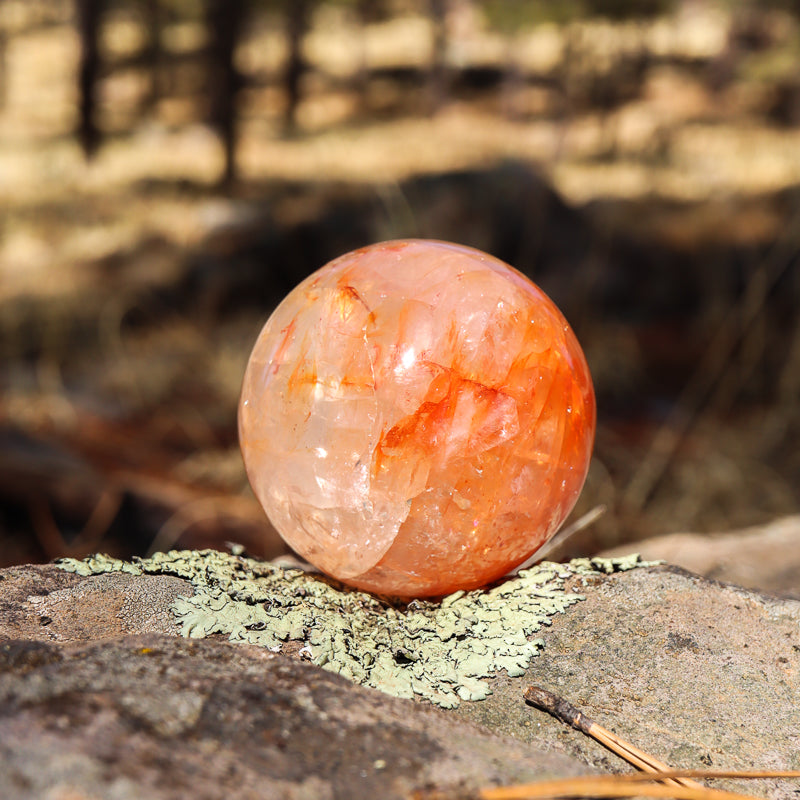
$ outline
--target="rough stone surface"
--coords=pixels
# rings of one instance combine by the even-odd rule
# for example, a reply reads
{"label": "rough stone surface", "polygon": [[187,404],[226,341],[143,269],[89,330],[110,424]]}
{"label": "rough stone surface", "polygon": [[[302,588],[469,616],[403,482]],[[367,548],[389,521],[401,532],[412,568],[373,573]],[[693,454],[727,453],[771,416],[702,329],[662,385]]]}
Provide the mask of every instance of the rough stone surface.
{"label": "rough stone surface", "polygon": [[[593,742],[524,704],[521,693],[532,682],[559,693],[601,724],[677,767],[800,769],[800,603],[711,582],[669,567],[641,568],[618,574],[573,576],[564,588],[587,598],[552,618],[552,625],[540,634],[545,647],[521,677],[501,673],[490,681],[491,696],[447,711],[359,687],[312,665],[255,646],[211,639],[186,641],[166,616],[176,585],[164,586],[157,576],[122,573],[84,577],[47,566],[0,571],[0,796],[5,798],[64,797],[297,797],[404,796],[427,785],[463,793],[480,785],[572,774],[592,769],[625,770],[625,765]],[[727,786],[777,800],[796,800],[798,783],[764,780],[755,785],[729,782]],[[70,611],[69,597],[94,597],[92,626]],[[139,618],[144,626],[160,619],[173,634],[131,636]],[[46,601],[51,622],[42,625],[39,609]]]}
{"label": "rough stone surface", "polygon": [[252,646],[149,635],[64,647],[39,642],[11,641],[0,644],[0,795],[6,800],[49,797],[68,798],[259,798],[310,800],[361,797],[406,798],[412,790],[437,785],[466,791],[489,782],[579,773],[580,763],[563,755],[538,753],[522,743],[488,733],[429,707],[414,706],[352,685],[340,677]]}
{"label": "rough stone surface", "polygon": [[[548,743],[599,768],[619,769],[621,761],[587,738],[518,702],[522,683],[536,683],[566,698],[597,722],[677,768],[755,769],[800,769],[800,602],[767,597],[733,586],[713,583],[666,565],[609,576],[579,579],[586,601],[555,621],[543,637],[545,646],[522,682],[500,677],[492,685],[493,693],[484,702],[464,704],[454,713],[492,729],[532,743]],[[796,800],[800,782],[764,781],[754,793]],[[754,792],[754,785],[730,784],[734,790]]]}
{"label": "rough stone surface", "polygon": [[0,570],[0,639],[28,639],[59,642],[88,641],[119,637],[126,634],[152,632],[178,635],[179,628],[171,608],[178,596],[192,595],[193,591],[190,582],[170,575],[144,576],[121,572],[94,576],[87,578],[58,569],[50,565],[26,565]]}
{"label": "rough stone surface", "polygon": [[[660,559],[712,579],[733,583],[750,588],[800,599],[800,516],[790,516],[775,521],[769,524],[726,533],[714,534],[677,533],[656,537],[636,544],[636,548],[646,559]],[[614,557],[626,552],[630,548],[618,548],[605,554]]]}

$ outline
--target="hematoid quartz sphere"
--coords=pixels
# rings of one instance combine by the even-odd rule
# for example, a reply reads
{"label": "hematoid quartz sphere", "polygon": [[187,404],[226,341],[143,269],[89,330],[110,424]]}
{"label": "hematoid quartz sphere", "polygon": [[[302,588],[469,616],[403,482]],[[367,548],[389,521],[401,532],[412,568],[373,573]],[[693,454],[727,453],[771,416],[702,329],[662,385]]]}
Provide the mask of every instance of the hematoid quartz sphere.
{"label": "hematoid quartz sphere", "polygon": [[239,412],[240,442],[250,483],[275,527],[294,551],[329,575],[363,590],[409,598],[441,595],[487,584],[527,559],[556,532],[576,502],[587,473],[596,423],[595,397],[587,363],[572,330],[551,300],[530,280],[506,264],[478,250],[439,241],[405,240],[379,243],[341,256],[302,281],[278,306],[259,335],[245,373]]}

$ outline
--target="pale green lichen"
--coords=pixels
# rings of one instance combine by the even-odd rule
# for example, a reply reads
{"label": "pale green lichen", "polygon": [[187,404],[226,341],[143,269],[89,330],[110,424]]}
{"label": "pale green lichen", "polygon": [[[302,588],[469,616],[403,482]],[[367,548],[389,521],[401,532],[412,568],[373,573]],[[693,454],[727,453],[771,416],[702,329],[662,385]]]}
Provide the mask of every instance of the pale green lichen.
{"label": "pale green lichen", "polygon": [[566,564],[543,562],[487,589],[454,593],[437,602],[417,600],[403,605],[343,587],[320,576],[236,555],[209,550],[162,553],[130,563],[100,555],[81,560],[61,559],[60,568],[86,575],[118,571],[136,574],[168,574],[188,579],[196,592],[190,597],[179,597],[172,607],[185,637],[200,638],[213,634],[227,635],[231,641],[246,642],[278,650],[288,641],[300,642],[312,662],[356,682],[403,698],[419,695],[442,707],[454,707],[462,700],[483,700],[491,691],[485,679],[503,669],[511,676],[522,675],[543,643],[532,636],[553,617],[584,598],[579,594],[565,592],[565,582],[570,576],[617,572],[641,565],[638,556],[621,559],[578,559]]}

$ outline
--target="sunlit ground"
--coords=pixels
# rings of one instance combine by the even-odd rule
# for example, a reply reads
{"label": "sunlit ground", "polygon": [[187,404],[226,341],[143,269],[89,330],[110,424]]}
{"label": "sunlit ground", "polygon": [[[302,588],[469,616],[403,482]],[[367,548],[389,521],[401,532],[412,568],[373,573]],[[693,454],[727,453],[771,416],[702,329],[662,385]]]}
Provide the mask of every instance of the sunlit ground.
{"label": "sunlit ground", "polygon": [[[777,190],[800,182],[800,130],[778,128],[756,113],[764,103],[763,78],[741,81],[715,97],[701,75],[667,66],[654,68],[641,97],[604,116],[594,112],[559,113],[551,90],[522,86],[472,102],[453,100],[434,116],[419,112],[377,120],[360,115],[357,94],[310,77],[308,95],[300,110],[300,133],[289,138],[280,134],[282,100],[277,87],[244,92],[240,161],[243,180],[336,180],[374,184],[402,180],[410,175],[494,163],[499,159],[520,158],[537,165],[567,199],[578,204],[595,198],[660,196],[684,200],[718,199]],[[197,242],[226,213],[205,197],[153,197],[148,181],[182,181],[211,187],[223,168],[220,143],[208,128],[190,119],[189,103],[166,98],[151,117],[136,124],[130,135],[107,141],[95,162],[87,166],[71,135],[75,122],[75,90],[72,79],[78,58],[78,41],[70,27],[58,26],[10,38],[7,57],[8,91],[0,119],[0,184],[7,216],[0,258],[5,293],[30,280],[39,285],[37,269],[51,263],[55,254],[63,262],[103,256],[151,232],[162,233],[181,245]],[[325,76],[351,76],[364,58],[370,65],[425,64],[429,56],[428,20],[408,18],[371,26],[365,36],[342,15],[321,14],[306,50],[314,64]],[[599,64],[611,52],[630,50],[635,35],[659,58],[711,58],[723,52],[729,20],[718,11],[701,5],[694,11],[638,30],[605,24],[585,24],[580,35],[592,44]],[[105,81],[102,88],[103,120],[111,130],[130,124],[145,77],[130,70]],[[556,69],[566,34],[545,25],[512,41],[517,63],[526,69]],[[278,70],[285,50],[280,31],[258,28],[243,49],[242,62],[252,70]],[[472,28],[453,48],[460,62],[501,62],[508,40],[495,33]],[[106,35],[108,47],[123,55],[136,39],[136,28],[122,19]],[[186,25],[172,33],[177,47],[188,46],[203,33]],[[787,49],[794,45],[797,31],[783,20]],[[787,73],[793,65],[783,57],[779,69]],[[755,77],[770,66],[751,65]],[[614,146],[613,157],[604,157],[610,139]],[[47,280],[71,280],[64,272]]]}

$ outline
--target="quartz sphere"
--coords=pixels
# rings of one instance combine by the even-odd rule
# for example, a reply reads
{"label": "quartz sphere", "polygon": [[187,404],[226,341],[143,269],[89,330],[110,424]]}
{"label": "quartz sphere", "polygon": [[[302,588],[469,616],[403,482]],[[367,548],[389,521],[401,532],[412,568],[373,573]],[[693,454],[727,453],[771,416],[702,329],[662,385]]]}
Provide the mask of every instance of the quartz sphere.
{"label": "quartz sphere", "polygon": [[407,598],[434,596],[478,587],[500,577],[529,557],[555,533],[574,505],[586,477],[594,436],[596,416],[594,393],[587,363],[573,332],[555,305],[534,283],[508,265],[478,250],[439,241],[404,240],[379,243],[341,256],[304,280],[281,302],[260,333],[246,369],[239,411],[240,442],[250,483],[274,526],[294,551],[327,574],[360,589]]}

